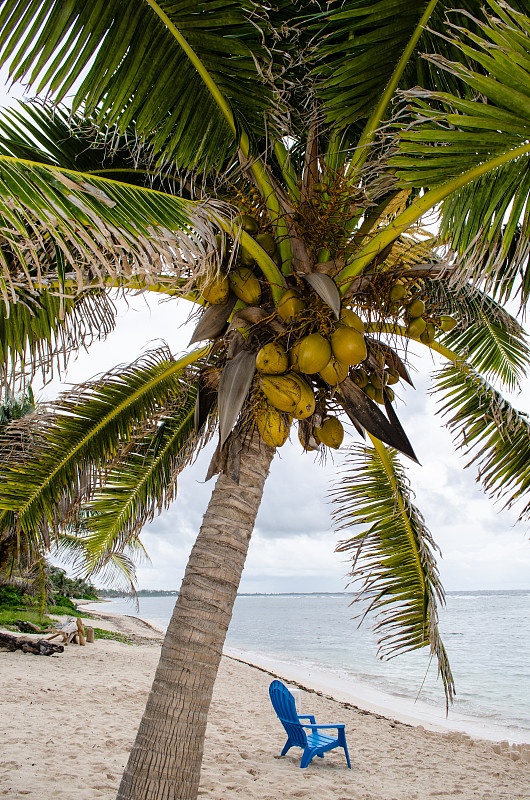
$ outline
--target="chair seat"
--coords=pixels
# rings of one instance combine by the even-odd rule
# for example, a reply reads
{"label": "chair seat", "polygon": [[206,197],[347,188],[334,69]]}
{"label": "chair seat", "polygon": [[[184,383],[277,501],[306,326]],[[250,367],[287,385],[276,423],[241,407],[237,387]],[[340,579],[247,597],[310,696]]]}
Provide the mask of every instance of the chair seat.
{"label": "chair seat", "polygon": [[318,748],[325,747],[332,744],[337,743],[337,737],[333,737],[328,735],[316,732],[317,733],[307,734],[307,746],[311,748]]}

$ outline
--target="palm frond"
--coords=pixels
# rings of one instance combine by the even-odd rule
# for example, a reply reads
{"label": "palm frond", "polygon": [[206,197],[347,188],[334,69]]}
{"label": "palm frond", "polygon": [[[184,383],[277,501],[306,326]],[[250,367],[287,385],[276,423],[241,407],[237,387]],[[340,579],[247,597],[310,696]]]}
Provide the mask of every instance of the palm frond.
{"label": "palm frond", "polygon": [[[460,255],[462,279],[492,277],[488,286],[496,286],[495,275],[503,265],[506,281],[512,280],[529,256],[529,221],[528,198],[530,191],[530,125],[528,121],[530,106],[530,47],[528,43],[528,17],[512,9],[505,3],[492,1],[490,5],[497,16],[492,15],[483,20],[467,15],[479,33],[471,33],[463,26],[454,26],[450,42],[461,54],[461,61],[450,61],[446,56],[433,54],[426,59],[443,74],[454,76],[468,89],[468,96],[418,89],[407,93],[418,122],[399,134],[399,153],[391,161],[402,186],[441,188],[451,179],[467,173],[467,178],[447,200],[443,196],[441,239]],[[478,168],[489,164],[496,166],[488,175],[480,176]],[[472,69],[461,62],[466,58],[477,67]],[[475,180],[471,180],[474,167],[478,170]],[[509,268],[505,262],[509,251],[510,258]]]}
{"label": "palm frond", "polygon": [[60,293],[47,290],[38,293],[20,289],[15,302],[0,297],[0,398],[3,391],[11,395],[18,391],[24,391],[26,383],[31,381],[39,371],[44,382],[53,378],[55,366],[60,373],[66,368],[70,355],[97,339],[104,339],[114,328],[115,309],[109,298],[101,290],[95,289],[72,298],[64,297]]}
{"label": "palm frond", "polygon": [[60,102],[77,85],[73,106],[76,111],[83,102],[88,112],[96,112],[98,124],[117,124],[122,132],[134,120],[140,138],[149,137],[156,151],[166,160],[177,160],[182,167],[219,168],[229,153],[236,153],[239,142],[238,131],[246,130],[249,135],[265,133],[263,112],[270,98],[257,65],[267,57],[257,6],[247,0],[206,0],[200,3],[143,2],[139,0],[111,1],[74,0],[65,6],[64,0],[50,0],[29,6],[25,0],[4,6],[0,13],[0,46],[3,52],[2,63],[10,62],[10,74],[15,81],[27,76],[40,95],[46,90]]}
{"label": "palm frond", "polygon": [[412,502],[410,487],[396,453],[371,437],[374,447],[354,446],[347,460],[348,468],[331,494],[334,505],[333,517],[340,530],[362,525],[363,530],[338,544],[337,551],[351,555],[353,565],[350,573],[353,585],[360,584],[355,602],[364,601],[367,605],[365,612],[375,614],[374,628],[379,636],[379,652],[382,657],[390,658],[404,652],[428,646],[438,661],[438,669],[444,686],[447,702],[452,701],[455,690],[446,652],[439,635],[437,603],[445,600],[433,553],[437,547],[419,511]]}
{"label": "palm frond", "polygon": [[82,501],[90,496],[95,487],[102,484],[105,469],[127,447],[157,424],[171,406],[173,396],[181,395],[187,385],[198,377],[195,365],[210,349],[205,347],[177,360],[164,348],[153,351],[125,368],[119,368],[60,397],[45,418],[36,419],[26,426],[21,422],[10,426],[0,442],[0,529],[11,516],[19,529],[32,535],[38,531],[58,530]]}
{"label": "palm frond", "polygon": [[456,315],[460,324],[452,331],[439,335],[438,340],[457,353],[477,370],[490,378],[497,378],[511,391],[519,387],[521,379],[526,376],[530,366],[530,349],[527,342],[527,335],[521,324],[500,305],[479,289],[468,284],[451,288],[446,281],[434,280],[427,278],[424,283],[425,292],[432,302],[437,314]]}
{"label": "palm frond", "polygon": [[75,575],[84,578],[97,576],[104,584],[118,590],[135,593],[136,579],[136,562],[150,560],[140,540],[136,537],[130,539],[124,551],[113,552],[108,554],[108,558],[95,569],[89,570],[87,566],[88,554],[86,535],[81,518],[59,534],[52,552],[61,558],[62,562],[70,565]]}
{"label": "palm frond", "polygon": [[20,160],[0,155],[0,219],[2,226],[2,245],[0,252],[1,293],[5,300],[16,296],[18,286],[41,290],[51,282],[56,286],[70,280],[81,290],[88,283],[93,287],[101,287],[109,280],[119,281],[138,276],[152,283],[164,278],[169,285],[177,286],[190,280],[195,271],[215,260],[214,228],[224,216],[223,205],[213,202],[207,207],[163,192],[95,176],[58,168],[52,165]]}
{"label": "palm frond", "polygon": [[134,438],[113,461],[105,473],[103,484],[95,489],[89,500],[83,507],[83,520],[85,552],[84,563],[89,575],[98,574],[114,554],[120,553],[136,540],[144,525],[170,505],[177,495],[177,479],[181,472],[195,457],[214,432],[216,425],[208,425],[200,437],[195,431],[194,418],[196,399],[196,387],[184,379],[172,394],[171,403],[163,414],[159,416],[155,427],[142,437]]}
{"label": "palm frond", "polygon": [[530,518],[530,503],[524,499],[530,489],[530,419],[528,415],[517,410],[479,374],[464,362],[458,361],[441,369],[436,377],[434,391],[442,393],[444,399],[439,412],[447,418],[446,424],[453,436],[456,445],[473,457],[466,466],[474,465],[478,470],[477,480],[491,497],[503,500],[504,506],[509,508],[516,504],[525,503],[519,516],[521,520]]}

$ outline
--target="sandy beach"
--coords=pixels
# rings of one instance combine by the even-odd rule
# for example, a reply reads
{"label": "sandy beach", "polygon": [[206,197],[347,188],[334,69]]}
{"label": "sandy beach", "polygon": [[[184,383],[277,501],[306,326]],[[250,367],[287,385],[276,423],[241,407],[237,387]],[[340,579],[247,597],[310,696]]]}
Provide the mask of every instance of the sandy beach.
{"label": "sandy beach", "polygon": [[[314,713],[318,722],[344,722],[353,768],[348,771],[342,751],[336,750],[314,760],[306,770],[299,769],[301,751],[293,748],[285,758],[278,758],[286,737],[267,696],[272,673],[224,656],[214,693],[208,726],[200,796],[214,800],[239,797],[251,800],[277,800],[301,798],[325,800],[423,800],[427,798],[467,800],[528,800],[530,796],[530,746],[475,740],[459,732],[436,733],[353,707],[308,689],[301,692],[303,712]],[[85,623],[125,633],[135,644],[100,639],[84,647],[69,645],[62,654],[49,657],[0,650],[0,796],[46,800],[113,800],[145,703],[159,655],[160,633],[138,618],[105,616]]]}

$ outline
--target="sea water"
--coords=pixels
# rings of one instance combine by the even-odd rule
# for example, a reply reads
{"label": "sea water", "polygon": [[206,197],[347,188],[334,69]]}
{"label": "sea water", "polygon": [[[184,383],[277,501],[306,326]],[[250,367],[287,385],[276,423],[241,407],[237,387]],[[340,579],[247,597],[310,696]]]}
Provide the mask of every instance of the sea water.
{"label": "sea water", "polygon": [[[429,664],[428,654],[417,650],[384,662],[377,658],[377,641],[367,620],[360,625],[348,594],[238,595],[226,641],[226,651],[289,677],[297,677],[307,685],[330,686],[332,695],[348,693],[364,701],[367,708],[375,706],[398,717],[411,717],[420,722],[433,722],[488,738],[530,743],[530,591],[484,591],[479,592],[448,592],[446,605],[440,612],[440,630],[449,658],[456,686],[456,700],[446,719],[443,687],[436,674],[436,663]],[[167,627],[175,601],[175,596],[139,597],[139,609],[128,599],[112,600],[100,608],[110,613],[131,614],[150,621],[163,629]]]}

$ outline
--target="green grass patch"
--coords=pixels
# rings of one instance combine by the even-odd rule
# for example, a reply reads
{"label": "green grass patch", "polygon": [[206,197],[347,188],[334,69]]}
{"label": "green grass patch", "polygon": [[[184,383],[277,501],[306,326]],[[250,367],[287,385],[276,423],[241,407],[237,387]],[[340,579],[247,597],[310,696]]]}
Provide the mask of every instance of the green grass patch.
{"label": "green grass patch", "polygon": [[95,639],[103,639],[114,640],[123,643],[131,645],[137,644],[134,638],[125,634],[118,632],[106,630],[104,629],[94,628]]}
{"label": "green grass patch", "polygon": [[15,624],[16,620],[21,620],[33,623],[43,629],[56,623],[47,616],[41,617],[38,612],[29,610],[26,608],[19,608],[12,606],[7,607],[0,607],[0,626],[14,630],[18,630]]}

